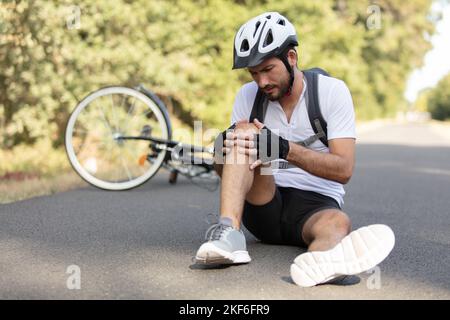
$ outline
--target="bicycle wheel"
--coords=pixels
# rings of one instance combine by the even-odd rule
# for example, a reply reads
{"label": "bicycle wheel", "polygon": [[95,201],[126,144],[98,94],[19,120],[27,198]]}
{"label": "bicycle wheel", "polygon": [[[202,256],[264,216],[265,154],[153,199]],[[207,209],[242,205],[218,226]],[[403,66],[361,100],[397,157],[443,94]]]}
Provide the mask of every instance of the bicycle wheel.
{"label": "bicycle wheel", "polygon": [[66,151],[71,164],[74,169],[85,181],[99,188],[110,190],[127,190],[140,185],[152,177],[156,173],[163,163],[166,153],[164,148],[159,149],[149,148],[149,141],[136,139],[120,139],[120,137],[132,137],[149,136],[160,139],[168,139],[168,125],[162,112],[154,101],[139,91],[125,87],[106,87],[91,93],[78,104],[70,116],[66,129],[65,138]]}

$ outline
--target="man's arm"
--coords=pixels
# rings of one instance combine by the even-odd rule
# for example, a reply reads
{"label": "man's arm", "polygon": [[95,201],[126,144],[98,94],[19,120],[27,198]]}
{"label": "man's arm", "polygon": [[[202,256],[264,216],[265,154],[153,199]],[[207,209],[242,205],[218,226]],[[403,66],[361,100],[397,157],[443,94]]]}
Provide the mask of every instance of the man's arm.
{"label": "man's arm", "polygon": [[335,181],[344,184],[348,183],[352,175],[354,164],[355,139],[351,138],[340,138],[329,140],[329,149],[330,153],[322,153],[304,147],[293,142],[289,142],[289,152],[286,160],[304,170],[312,174],[326,179]]}
{"label": "man's arm", "polygon": [[[278,154],[269,153],[273,156],[286,160],[296,166],[314,175],[344,184],[348,183],[352,175],[354,164],[355,142],[355,138],[337,138],[329,140],[329,153],[323,153],[312,150],[285,139],[275,134],[268,129],[265,134],[270,138],[266,139],[266,143],[276,140],[285,147],[278,149],[286,151]],[[255,139],[255,135],[243,134],[237,134],[235,143],[238,147],[238,152],[251,155],[266,154],[269,147],[263,143],[261,144],[259,139]],[[250,165],[250,169],[252,170],[261,165],[263,160],[260,158]],[[258,129],[262,130],[265,126],[255,118],[254,122]]]}

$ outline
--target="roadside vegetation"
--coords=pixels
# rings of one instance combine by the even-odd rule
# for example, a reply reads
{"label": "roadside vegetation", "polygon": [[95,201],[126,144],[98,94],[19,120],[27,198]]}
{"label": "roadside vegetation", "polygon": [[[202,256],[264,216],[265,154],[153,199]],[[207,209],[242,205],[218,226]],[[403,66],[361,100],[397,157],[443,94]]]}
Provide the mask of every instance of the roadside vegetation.
{"label": "roadside vegetation", "polygon": [[[37,0],[27,1],[11,0],[0,3],[0,175],[0,203],[26,198],[38,194],[47,194],[83,184],[82,180],[74,176],[64,151],[64,131],[68,117],[78,101],[91,92],[101,87],[114,84],[133,86],[143,83],[158,95],[167,106],[176,127],[193,128],[194,121],[201,120],[204,128],[225,128],[228,124],[235,95],[239,87],[251,78],[246,71],[231,71],[233,38],[238,26],[250,18],[264,11],[278,11],[286,16],[295,24],[300,42],[299,50],[299,68],[321,67],[346,82],[352,93],[358,120],[362,121],[393,116],[408,107],[403,95],[409,73],[422,64],[424,55],[431,47],[429,40],[438,17],[430,11],[432,0],[419,0],[408,2],[397,0],[378,0],[375,5],[367,1],[330,0],[323,1],[259,0],[185,0],[169,1],[161,0],[113,1],[107,0],[70,2]],[[448,116],[440,111],[441,98],[434,94],[429,103],[432,114]]]}

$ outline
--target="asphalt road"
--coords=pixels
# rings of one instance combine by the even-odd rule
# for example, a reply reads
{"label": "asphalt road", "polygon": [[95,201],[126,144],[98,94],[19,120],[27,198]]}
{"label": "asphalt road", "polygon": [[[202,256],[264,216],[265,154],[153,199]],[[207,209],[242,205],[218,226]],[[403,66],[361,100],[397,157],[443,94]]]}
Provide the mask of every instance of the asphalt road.
{"label": "asphalt road", "polygon": [[[248,249],[253,260],[250,264],[217,269],[204,269],[193,265],[191,258],[201,243],[208,225],[205,221],[208,214],[217,212],[219,204],[218,191],[210,192],[193,185],[183,177],[175,187],[167,182],[167,174],[162,171],[153,179],[140,188],[125,192],[105,192],[92,187],[27,200],[0,206],[0,299],[7,299],[450,299],[450,142],[445,135],[440,135],[427,125],[411,125],[384,125],[361,133],[357,146],[357,162],[353,178],[347,186],[344,209],[352,219],[354,228],[373,223],[382,223],[390,225],[396,234],[396,245],[390,256],[372,273],[363,273],[342,285],[325,285],[312,288],[301,288],[293,284],[289,275],[289,267],[294,258],[304,250],[296,247],[267,245],[256,241],[247,231]],[[71,265],[79,266],[81,282],[73,281],[77,270],[71,269]],[[80,285],[80,289],[68,289],[68,281],[70,287]]]}

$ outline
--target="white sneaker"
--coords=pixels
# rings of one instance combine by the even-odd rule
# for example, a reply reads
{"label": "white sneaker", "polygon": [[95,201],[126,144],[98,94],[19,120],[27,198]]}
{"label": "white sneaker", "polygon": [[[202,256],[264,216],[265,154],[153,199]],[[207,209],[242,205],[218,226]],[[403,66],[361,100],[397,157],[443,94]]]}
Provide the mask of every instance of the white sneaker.
{"label": "white sneaker", "polygon": [[327,251],[316,251],[303,253],[296,258],[290,269],[292,279],[298,285],[304,287],[308,287],[327,282],[341,275],[353,275],[367,271],[371,269],[383,261],[389,254],[393,248],[395,243],[395,237],[393,231],[386,225],[377,224],[360,228],[352,232],[341,240],[335,247]]}

